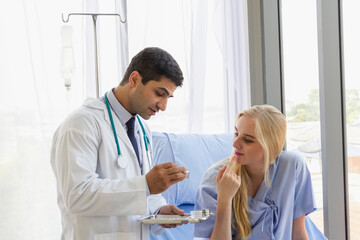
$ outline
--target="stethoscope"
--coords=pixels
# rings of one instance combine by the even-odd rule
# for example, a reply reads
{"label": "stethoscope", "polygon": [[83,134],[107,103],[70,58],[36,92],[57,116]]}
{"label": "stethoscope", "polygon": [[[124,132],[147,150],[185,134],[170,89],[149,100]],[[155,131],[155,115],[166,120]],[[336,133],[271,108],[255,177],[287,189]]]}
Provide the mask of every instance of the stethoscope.
{"label": "stethoscope", "polygon": [[[124,158],[120,150],[120,148],[116,131],[112,115],[110,108],[110,105],[107,97],[107,93],[104,94],[105,102],[108,112],[113,132],[117,149],[118,157],[115,163],[115,165],[119,168],[126,168],[128,165],[128,159]],[[151,169],[152,158],[151,147],[149,138],[147,137],[145,129],[138,115],[136,116],[141,127],[143,134],[144,141],[147,154],[147,158],[149,166]]]}

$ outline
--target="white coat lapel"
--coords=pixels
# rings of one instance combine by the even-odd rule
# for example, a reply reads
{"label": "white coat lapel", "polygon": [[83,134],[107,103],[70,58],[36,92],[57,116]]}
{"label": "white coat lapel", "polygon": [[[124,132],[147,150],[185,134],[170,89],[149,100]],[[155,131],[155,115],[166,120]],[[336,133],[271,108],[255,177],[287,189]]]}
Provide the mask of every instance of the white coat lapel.
{"label": "white coat lapel", "polygon": [[[125,130],[120,121],[116,116],[115,112],[111,109],[111,111],[113,118],[114,123],[117,134],[117,135],[125,145],[129,148],[131,153],[134,158],[136,158],[136,155],[132,145]],[[89,99],[86,99],[83,105],[89,107],[97,109],[102,110],[104,118],[111,128],[112,128],[110,119],[106,105],[104,102],[98,99],[91,98],[87,98]]]}

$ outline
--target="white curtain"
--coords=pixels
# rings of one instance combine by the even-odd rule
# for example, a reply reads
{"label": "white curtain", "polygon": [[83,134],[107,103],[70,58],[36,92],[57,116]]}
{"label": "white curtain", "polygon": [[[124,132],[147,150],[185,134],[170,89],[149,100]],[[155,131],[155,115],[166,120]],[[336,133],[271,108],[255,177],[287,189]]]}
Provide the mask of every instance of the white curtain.
{"label": "white curtain", "polygon": [[[223,71],[223,80],[222,78],[223,87],[224,131],[233,131],[234,121],[237,114],[243,110],[250,107],[250,92],[248,55],[247,0],[206,1],[199,0],[193,1],[191,9],[192,15],[191,35],[190,72],[189,83],[190,91],[189,132],[203,132],[204,118],[204,92],[207,81],[210,76],[206,75],[207,59],[207,52],[215,50],[212,48],[207,48],[207,40],[208,36],[207,31],[209,25],[210,30],[214,31],[222,57]],[[213,10],[209,14],[208,4],[213,5]]]}
{"label": "white curtain", "polygon": [[[2,217],[0,221],[0,239],[59,239],[61,228],[58,208],[56,202],[56,191],[55,180],[50,165],[49,158],[52,135],[56,127],[66,114],[72,105],[78,105],[77,96],[71,95],[82,89],[79,71],[75,75],[71,91],[70,104],[68,104],[64,81],[60,76],[60,55],[61,45],[60,28],[63,24],[61,20],[61,13],[68,1],[59,2],[40,0],[0,1],[0,28],[2,32],[0,39],[0,124],[0,212]],[[81,4],[72,3],[72,7],[81,9]],[[81,90],[79,96],[82,98]]]}
{"label": "white curtain", "polygon": [[188,132],[193,133],[201,133],[203,130],[204,106],[204,96],[206,77],[207,34],[208,24],[208,0],[200,0],[196,1],[191,1],[191,25],[189,30],[191,35],[190,46],[190,74],[188,79],[189,83],[189,113]]}
{"label": "white curtain", "polygon": [[248,40],[247,4],[246,0],[231,0],[218,2],[215,9],[214,19],[217,36],[223,57],[224,65],[224,95],[225,99],[224,103],[225,115],[225,128],[228,132],[233,130],[234,122],[236,115],[243,110],[250,107],[250,92]]}

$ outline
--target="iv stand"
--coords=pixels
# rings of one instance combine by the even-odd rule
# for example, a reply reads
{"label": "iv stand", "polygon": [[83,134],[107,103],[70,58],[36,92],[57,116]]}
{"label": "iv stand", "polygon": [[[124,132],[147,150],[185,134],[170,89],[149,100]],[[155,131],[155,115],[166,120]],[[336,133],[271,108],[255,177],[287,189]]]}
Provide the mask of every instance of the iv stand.
{"label": "iv stand", "polygon": [[66,19],[64,19],[64,15],[62,12],[62,20],[65,24],[66,23],[68,22],[71,15],[83,15],[92,16],[94,32],[94,37],[95,57],[95,65],[96,85],[96,97],[99,98],[100,90],[99,84],[98,63],[98,56],[97,37],[97,27],[96,29],[97,17],[100,16],[118,16],[120,20],[121,23],[125,23],[126,21],[126,19],[124,20],[123,21],[120,15],[121,14],[111,13],[72,13],[68,14]]}

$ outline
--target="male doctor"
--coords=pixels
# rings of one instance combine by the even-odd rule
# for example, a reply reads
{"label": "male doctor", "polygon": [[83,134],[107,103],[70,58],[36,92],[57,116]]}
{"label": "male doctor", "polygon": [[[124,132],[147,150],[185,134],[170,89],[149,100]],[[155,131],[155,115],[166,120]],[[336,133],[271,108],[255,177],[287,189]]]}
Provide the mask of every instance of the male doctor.
{"label": "male doctor", "polygon": [[[73,239],[80,240],[99,239],[103,240],[108,239],[149,239],[149,225],[142,225],[138,220],[141,215],[157,213],[164,214],[185,214],[182,210],[173,205],[166,205],[166,201],[160,194],[173,184],[183,180],[188,176],[187,169],[170,162],[157,165],[152,168],[151,157],[147,156],[146,145],[151,148],[151,132],[144,122],[137,115],[144,119],[148,119],[160,110],[165,111],[168,99],[172,96],[177,87],[182,86],[183,76],[180,67],[170,54],[159,48],[145,48],[134,57],[128,67],[123,79],[119,85],[105,94],[102,98],[85,100],[82,106],[68,116],[55,132],[53,139],[51,153],[51,163],[57,182],[58,204],[61,211],[63,232],[61,239]],[[162,232],[162,228],[156,224],[152,229],[153,234],[158,234]],[[163,227],[174,227],[177,225],[163,225]],[[144,136],[150,140],[147,144]]]}

